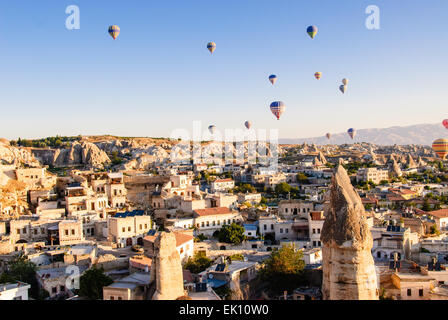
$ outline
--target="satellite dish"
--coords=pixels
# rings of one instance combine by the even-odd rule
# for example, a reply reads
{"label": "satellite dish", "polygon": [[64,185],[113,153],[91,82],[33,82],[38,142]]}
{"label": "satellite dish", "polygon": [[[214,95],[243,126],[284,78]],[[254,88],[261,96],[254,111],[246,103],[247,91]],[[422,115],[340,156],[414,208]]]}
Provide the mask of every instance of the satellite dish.
{"label": "satellite dish", "polygon": [[208,277],[209,279],[213,279],[214,275],[213,277],[213,274],[209,274]]}

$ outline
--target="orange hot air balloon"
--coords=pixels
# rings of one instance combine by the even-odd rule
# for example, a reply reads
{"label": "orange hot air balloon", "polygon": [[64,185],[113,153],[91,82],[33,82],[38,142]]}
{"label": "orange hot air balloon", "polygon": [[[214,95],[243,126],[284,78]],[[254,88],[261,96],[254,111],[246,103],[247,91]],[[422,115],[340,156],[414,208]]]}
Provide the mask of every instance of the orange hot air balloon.
{"label": "orange hot air balloon", "polygon": [[443,161],[448,153],[448,139],[438,139],[433,142],[432,147],[435,153],[436,153]]}

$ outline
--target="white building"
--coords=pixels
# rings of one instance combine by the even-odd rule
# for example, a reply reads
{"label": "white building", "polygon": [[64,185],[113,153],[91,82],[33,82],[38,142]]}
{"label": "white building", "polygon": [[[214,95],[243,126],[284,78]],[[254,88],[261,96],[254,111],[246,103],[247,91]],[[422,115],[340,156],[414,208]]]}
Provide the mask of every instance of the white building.
{"label": "white building", "polygon": [[32,287],[28,284],[21,282],[15,282],[17,283],[12,283],[0,284],[0,300],[28,300],[28,290]]}

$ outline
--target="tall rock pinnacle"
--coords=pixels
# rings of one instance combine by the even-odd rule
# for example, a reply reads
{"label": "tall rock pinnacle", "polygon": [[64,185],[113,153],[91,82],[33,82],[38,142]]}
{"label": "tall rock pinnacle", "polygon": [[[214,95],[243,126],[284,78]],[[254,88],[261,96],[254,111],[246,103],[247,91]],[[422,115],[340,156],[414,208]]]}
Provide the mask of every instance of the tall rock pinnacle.
{"label": "tall rock pinnacle", "polygon": [[180,256],[176,248],[176,241],[174,233],[162,232],[157,237],[154,244],[155,250],[155,257],[152,264],[150,273],[151,281],[156,281],[156,290],[151,300],[174,300],[184,295],[183,280],[183,276]]}
{"label": "tall rock pinnacle", "polygon": [[377,279],[371,250],[373,243],[371,234],[364,217],[364,207],[358,194],[351,184],[350,179],[342,165],[338,165],[332,179],[332,183],[330,191],[330,203],[326,209],[326,217],[321,236],[323,244],[323,298],[329,300],[378,300]]}

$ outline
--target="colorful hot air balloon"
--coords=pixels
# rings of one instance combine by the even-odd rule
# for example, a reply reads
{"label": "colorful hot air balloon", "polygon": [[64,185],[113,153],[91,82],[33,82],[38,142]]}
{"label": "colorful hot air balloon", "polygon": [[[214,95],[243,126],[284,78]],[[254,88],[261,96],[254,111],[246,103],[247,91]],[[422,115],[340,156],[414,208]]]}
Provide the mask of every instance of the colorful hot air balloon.
{"label": "colorful hot air balloon", "polygon": [[329,141],[331,137],[331,133],[327,133],[326,136]]}
{"label": "colorful hot air balloon", "polygon": [[207,44],[207,48],[210,52],[212,54],[216,48],[216,44],[214,42],[210,42]]}
{"label": "colorful hot air balloon", "polygon": [[283,114],[286,108],[286,106],[283,102],[279,101],[275,101],[270,104],[270,109],[272,113],[276,116],[277,120],[279,120],[281,115]]}
{"label": "colorful hot air balloon", "polygon": [[347,88],[347,86],[345,85],[341,85],[339,88],[342,93],[344,94]]}
{"label": "colorful hot air balloon", "polygon": [[320,72],[316,72],[314,75],[317,80],[319,80],[321,77],[322,73]]}
{"label": "colorful hot air balloon", "polygon": [[120,29],[119,26],[115,25],[111,25],[113,26],[110,26],[108,30],[109,34],[113,37],[114,40],[118,37],[120,33]]}
{"label": "colorful hot air balloon", "polygon": [[351,138],[351,139],[355,139],[354,138],[356,135],[356,129],[352,128],[349,128],[347,132]]}
{"label": "colorful hot air balloon", "polygon": [[448,129],[448,119],[444,119],[442,123],[445,128]]}
{"label": "colorful hot air balloon", "polygon": [[245,121],[245,123],[244,123],[246,128],[249,130],[250,129],[252,125],[250,121]]}
{"label": "colorful hot air balloon", "polygon": [[216,129],[216,126],[214,125],[210,125],[208,128],[208,129],[211,134],[215,134],[214,133]]}
{"label": "colorful hot air balloon", "polygon": [[318,28],[315,26],[310,26],[307,28],[307,32],[309,36],[310,36],[313,40],[318,31]]}
{"label": "colorful hot air balloon", "polygon": [[349,81],[348,79],[344,78],[342,81],[343,85],[347,86]]}
{"label": "colorful hot air balloon", "polygon": [[269,80],[272,84],[273,86],[277,80],[277,76],[275,75],[270,75],[269,78]]}
{"label": "colorful hot air balloon", "polygon": [[435,153],[436,153],[443,161],[448,153],[448,139],[438,139],[433,142],[432,147]]}

